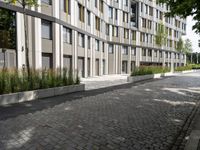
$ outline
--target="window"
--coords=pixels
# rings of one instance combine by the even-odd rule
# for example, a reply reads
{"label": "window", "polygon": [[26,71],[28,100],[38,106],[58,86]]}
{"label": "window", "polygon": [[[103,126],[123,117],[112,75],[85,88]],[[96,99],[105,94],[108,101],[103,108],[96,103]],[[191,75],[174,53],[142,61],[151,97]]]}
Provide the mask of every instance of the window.
{"label": "window", "polygon": [[112,20],[113,16],[113,8],[111,7],[109,7],[109,18],[111,18]]}
{"label": "window", "polygon": [[95,0],[95,6],[97,9],[97,0]]}
{"label": "window", "polygon": [[66,12],[66,14],[71,14],[71,0],[61,0],[60,6],[62,11]]}
{"label": "window", "polygon": [[157,52],[159,51],[155,50],[154,51],[154,57],[157,57]]}
{"label": "window", "polygon": [[168,52],[165,52],[165,55],[167,59],[168,57]]}
{"label": "window", "polygon": [[110,44],[108,49],[108,53],[113,54],[114,50],[113,49],[113,45]]}
{"label": "window", "polygon": [[124,5],[127,6],[128,6],[128,0],[124,0]]}
{"label": "window", "polygon": [[159,55],[161,59],[162,57],[162,52],[160,50]]}
{"label": "window", "polygon": [[132,31],[132,40],[136,41],[136,31]]}
{"label": "window", "polygon": [[88,36],[87,45],[89,50],[91,47],[91,37]]}
{"label": "window", "polygon": [[119,10],[115,9],[115,20],[118,20],[118,11]]}
{"label": "window", "polygon": [[152,50],[150,48],[148,51],[148,56],[151,57],[152,55]]}
{"label": "window", "polygon": [[72,70],[72,56],[64,55],[63,58],[63,68],[67,69],[67,71]]}
{"label": "window", "polygon": [[42,20],[42,38],[51,40],[52,38],[52,31],[51,22],[44,20]]}
{"label": "window", "polygon": [[146,56],[146,49],[142,48],[142,56]]}
{"label": "window", "polygon": [[129,23],[128,22],[128,13],[124,12],[123,13],[123,22]]}
{"label": "window", "polygon": [[95,40],[95,50],[98,51],[99,51],[100,47],[99,42],[100,44],[99,40]]}
{"label": "window", "polygon": [[99,3],[99,9],[103,14],[103,0],[100,0]]}
{"label": "window", "polygon": [[125,39],[129,39],[129,30],[124,28],[124,37]]}
{"label": "window", "polygon": [[128,47],[127,46],[123,46],[122,49],[122,54],[124,55],[128,55]]}
{"label": "window", "polygon": [[63,42],[71,44],[72,42],[72,30],[68,28],[64,27],[63,28]]}
{"label": "window", "polygon": [[106,35],[109,35],[110,31],[109,24],[106,24]]}
{"label": "window", "polygon": [[51,69],[53,65],[52,56],[52,54],[48,53],[42,53],[42,69]]}
{"label": "window", "polygon": [[136,56],[136,49],[137,48],[133,47],[131,49],[131,55]]}
{"label": "window", "polygon": [[78,33],[78,45],[83,48],[85,47],[85,39],[84,34],[80,33]]}
{"label": "window", "polygon": [[52,4],[51,0],[41,0],[42,3],[50,5]]}
{"label": "window", "polygon": [[100,31],[100,18],[96,16],[95,18],[95,22],[96,30]]}
{"label": "window", "polygon": [[90,18],[91,14],[89,10],[87,10],[87,23],[89,27],[91,24],[91,16]]}
{"label": "window", "polygon": [[82,22],[84,22],[85,18],[84,20],[85,13],[84,12],[84,7],[82,5],[78,4],[79,16],[79,20]]}
{"label": "window", "polygon": [[118,27],[116,26],[112,26],[112,32],[113,36],[118,37]]}

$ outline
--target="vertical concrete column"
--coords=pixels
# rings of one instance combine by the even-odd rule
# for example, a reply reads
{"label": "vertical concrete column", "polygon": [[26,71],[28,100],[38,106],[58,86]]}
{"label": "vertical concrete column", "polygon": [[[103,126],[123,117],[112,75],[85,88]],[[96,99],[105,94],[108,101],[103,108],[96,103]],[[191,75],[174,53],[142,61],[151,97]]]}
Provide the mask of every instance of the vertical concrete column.
{"label": "vertical concrete column", "polygon": [[145,59],[147,63],[148,61],[148,56],[149,58],[148,53],[148,49],[146,49],[145,53],[146,51],[146,54]]}
{"label": "vertical concrete column", "polygon": [[122,65],[123,57],[122,50],[122,46],[121,46],[118,52],[118,53],[120,57],[119,56],[120,59],[118,61],[118,66],[119,70],[118,73],[121,74],[122,74]]}
{"label": "vertical concrete column", "polygon": [[141,48],[136,47],[136,64],[135,62],[136,67],[139,67],[140,66],[141,56]]}
{"label": "vertical concrete column", "polygon": [[85,46],[84,51],[85,49],[84,53],[84,57],[85,55],[84,60],[84,70],[85,68],[84,75],[86,79],[88,76],[88,44],[87,39],[88,41],[88,36],[85,35]]}
{"label": "vertical concrete column", "polygon": [[174,70],[174,59],[175,57],[173,51],[171,54],[171,72],[175,71]]}
{"label": "vertical concrete column", "polygon": [[76,72],[78,68],[77,67],[78,58],[77,57],[77,46],[78,36],[78,32],[74,30],[72,30],[72,40],[73,38],[72,43],[72,48],[73,46],[72,50],[73,48],[72,55],[72,67],[74,74]]}
{"label": "vertical concrete column", "polygon": [[[114,45],[114,62],[113,63],[115,67],[115,69],[114,73],[117,74],[118,70],[117,72],[118,68],[118,60],[119,46],[118,45]],[[120,49],[122,49],[122,46],[120,46]]]}
{"label": "vertical concrete column", "polygon": [[127,67],[128,71],[127,71],[129,75],[131,72],[131,47],[128,47],[128,69]]}
{"label": "vertical concrete column", "polygon": [[53,65],[54,69],[60,68],[60,56],[61,58],[60,51],[60,25],[56,23],[53,23]]}
{"label": "vertical concrete column", "polygon": [[92,46],[91,53],[92,51],[92,76],[95,76],[96,74],[96,62],[95,51],[96,53],[95,46],[95,39],[93,38],[91,38]]}
{"label": "vertical concrete column", "polygon": [[[33,25],[33,37],[32,35],[33,39],[33,63],[34,63],[33,65],[35,69],[41,69],[42,67],[42,33],[41,28],[42,24],[41,23],[41,19],[39,18],[34,17],[33,20],[34,24]],[[35,7],[37,8],[32,7],[31,9],[37,11],[37,12],[41,12],[41,7]],[[41,5],[41,0],[38,0],[38,4]]]}
{"label": "vertical concrete column", "polygon": [[63,54],[64,49],[64,45],[63,42],[64,44],[63,39],[63,27],[64,26],[60,25],[60,68],[63,69],[63,61],[64,57],[63,59],[64,53]]}
{"label": "vertical concrete column", "polygon": [[105,74],[108,74],[108,48],[109,46],[106,42],[105,45],[105,53],[104,51],[105,55]]}
{"label": "vertical concrete column", "polygon": [[165,66],[166,59],[165,52],[166,51],[162,51],[163,58],[162,65],[164,68]]}
{"label": "vertical concrete column", "polygon": [[[61,55],[60,50],[60,25],[57,23],[53,23],[53,63],[54,61],[53,66],[55,69],[60,68],[61,65],[60,62]],[[60,3],[58,1],[54,0],[52,2],[53,16],[58,19],[59,19]]]}
{"label": "vertical concrete column", "polygon": [[33,37],[34,45],[34,63],[35,69],[41,69],[42,67],[42,43],[41,39],[42,41],[41,28],[41,20],[40,18],[36,18],[35,16],[34,21],[34,33]]}
{"label": "vertical concrete column", "polygon": [[92,51],[92,38],[90,38],[90,76],[92,76],[92,69],[93,71],[92,62],[93,62],[92,59],[93,58],[92,53],[93,49]]}
{"label": "vertical concrete column", "polygon": [[17,34],[17,42],[16,40],[17,44],[17,68],[20,69],[21,69],[24,64],[25,66],[25,44],[24,29],[24,23],[23,14],[22,14],[18,12],[16,14],[16,20],[17,30],[16,28],[17,32],[16,30]]}
{"label": "vertical concrete column", "polygon": [[59,1],[55,0],[52,0],[53,16],[54,16],[54,17],[59,19],[60,9],[60,5]]}
{"label": "vertical concrete column", "polygon": [[103,47],[103,43],[101,40],[100,45],[100,55],[99,66],[100,70],[99,71],[99,75],[102,76],[103,74],[103,51],[102,53]]}

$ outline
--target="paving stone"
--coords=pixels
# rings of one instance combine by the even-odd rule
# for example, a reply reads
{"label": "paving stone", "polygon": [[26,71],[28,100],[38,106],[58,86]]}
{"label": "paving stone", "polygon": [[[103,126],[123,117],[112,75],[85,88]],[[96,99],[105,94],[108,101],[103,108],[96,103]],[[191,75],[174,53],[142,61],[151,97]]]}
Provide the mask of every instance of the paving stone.
{"label": "paving stone", "polygon": [[[129,86],[125,86],[93,95],[84,96],[73,101],[67,101],[60,104],[30,113],[28,113],[9,118],[5,120],[0,120],[0,149],[3,150],[28,149],[49,150],[53,149],[70,150],[96,150],[107,150],[111,149],[118,150],[123,149],[127,150],[131,149],[138,150],[166,150],[174,144],[174,140],[177,136],[182,128],[186,120],[191,113],[196,104],[200,98],[198,89],[195,87],[200,87],[200,72],[187,74],[181,76],[175,77]],[[180,141],[184,138],[184,134],[181,134],[177,141]],[[55,101],[59,99],[61,97],[55,97]],[[4,110],[0,108],[0,114]],[[188,128],[184,128],[185,133]],[[81,97],[77,92],[76,95]],[[184,147],[183,144],[180,149]]]}

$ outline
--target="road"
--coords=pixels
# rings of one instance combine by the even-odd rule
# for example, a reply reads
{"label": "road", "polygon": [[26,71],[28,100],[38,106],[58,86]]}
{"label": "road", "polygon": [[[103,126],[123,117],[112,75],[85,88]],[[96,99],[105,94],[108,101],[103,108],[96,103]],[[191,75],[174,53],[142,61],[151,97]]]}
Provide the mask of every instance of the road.
{"label": "road", "polygon": [[[17,149],[22,150],[98,150],[166,150],[173,148],[177,141],[177,138],[185,123],[197,107],[197,105],[200,95],[200,72],[196,72],[179,76],[137,84],[129,84],[113,88],[90,91],[57,97],[4,107],[0,107],[0,150],[13,150]],[[179,149],[184,148],[181,145]]]}

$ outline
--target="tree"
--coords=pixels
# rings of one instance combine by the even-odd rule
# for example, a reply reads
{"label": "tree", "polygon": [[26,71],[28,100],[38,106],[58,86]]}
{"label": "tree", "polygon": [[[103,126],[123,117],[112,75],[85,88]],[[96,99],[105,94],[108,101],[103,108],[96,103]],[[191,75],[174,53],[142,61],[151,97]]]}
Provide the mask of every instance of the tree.
{"label": "tree", "polygon": [[21,6],[23,9],[24,26],[25,46],[26,62],[26,63],[28,75],[29,78],[30,76],[30,70],[29,55],[28,39],[27,23],[28,25],[27,18],[26,9],[27,7],[38,6],[38,0],[3,0],[9,3],[7,4],[17,4],[21,5]]}
{"label": "tree", "polygon": [[9,10],[4,9],[0,9],[0,44],[1,48],[15,49],[16,47],[16,28],[15,24],[16,26],[15,19],[15,13]]}
{"label": "tree", "polygon": [[183,50],[186,54],[194,52],[193,51],[192,46],[192,42],[188,39],[186,39],[185,42],[183,49]]}
{"label": "tree", "polygon": [[195,25],[193,27],[193,31],[194,29],[196,33],[200,33],[200,0],[155,0],[160,3],[164,3],[170,7],[170,11],[165,14],[168,18],[169,16],[173,17],[177,15],[183,18],[185,18],[189,16],[193,16],[193,18],[196,22],[197,21]]}
{"label": "tree", "polygon": [[166,44],[167,36],[164,25],[162,24],[164,23],[160,23],[159,25],[158,23],[158,26],[155,37],[155,41],[156,45],[160,46],[161,47]]}
{"label": "tree", "polygon": [[184,45],[183,42],[182,38],[179,38],[179,41],[177,43],[177,51],[182,52],[183,50]]}

